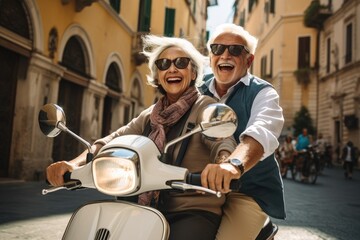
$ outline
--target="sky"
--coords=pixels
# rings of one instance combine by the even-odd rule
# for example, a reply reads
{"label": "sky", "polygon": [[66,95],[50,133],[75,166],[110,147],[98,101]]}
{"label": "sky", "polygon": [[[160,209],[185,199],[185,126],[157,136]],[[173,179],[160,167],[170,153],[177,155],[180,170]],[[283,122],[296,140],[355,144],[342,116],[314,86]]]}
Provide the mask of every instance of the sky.
{"label": "sky", "polygon": [[[206,25],[207,32],[208,31],[210,31],[210,37],[212,32],[219,24],[220,24],[228,22],[232,22],[232,16],[233,16],[232,12],[232,8],[234,1],[235,0],[216,0],[218,1],[218,5],[216,6],[208,7],[208,19]],[[209,66],[205,66],[205,73],[211,73],[211,69]]]}
{"label": "sky", "polygon": [[208,7],[208,11],[207,30],[210,31],[211,36],[211,32],[215,29],[217,25],[222,24],[220,23],[232,22],[232,15],[233,17],[232,7],[234,3],[234,0],[218,0],[218,5],[216,6]]}

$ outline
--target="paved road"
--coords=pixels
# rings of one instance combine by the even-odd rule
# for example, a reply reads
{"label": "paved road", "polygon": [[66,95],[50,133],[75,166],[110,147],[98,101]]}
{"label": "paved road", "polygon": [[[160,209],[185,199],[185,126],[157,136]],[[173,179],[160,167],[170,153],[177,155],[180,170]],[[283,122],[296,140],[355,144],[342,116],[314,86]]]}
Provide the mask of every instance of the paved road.
{"label": "paved road", "polygon": [[332,169],[325,169],[323,173],[318,179],[315,185],[299,183],[289,179],[284,179],[286,204],[287,219],[284,221],[274,220],[280,227],[279,233],[277,239],[303,239],[308,240],[329,239],[353,240],[360,239],[360,171],[355,171],[353,180],[345,180],[342,168],[334,168]]}
{"label": "paved road", "polygon": [[[287,220],[274,220],[279,226],[279,231],[276,237],[277,240],[317,240],[324,239],[355,240],[360,239],[360,172],[356,171],[353,180],[344,180],[342,169],[336,168],[334,169],[325,169],[324,175],[320,176],[316,185],[310,185],[299,183],[286,179],[284,180],[287,212]],[[40,182],[15,182],[7,183],[0,181],[0,239],[29,239],[33,240],[60,239],[72,212],[82,204],[95,199],[107,199],[111,198],[93,190],[71,191],[63,191],[44,196],[41,195],[41,189],[46,185]]]}

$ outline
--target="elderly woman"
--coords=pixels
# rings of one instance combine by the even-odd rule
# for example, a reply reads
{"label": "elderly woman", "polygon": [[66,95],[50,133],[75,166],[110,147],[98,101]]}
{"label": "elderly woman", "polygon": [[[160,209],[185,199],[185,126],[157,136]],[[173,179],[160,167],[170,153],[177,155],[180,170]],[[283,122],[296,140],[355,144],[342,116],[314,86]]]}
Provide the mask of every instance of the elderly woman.
{"label": "elderly woman", "polygon": [[[184,134],[193,126],[199,123],[199,113],[208,105],[215,102],[212,98],[200,95],[195,86],[196,82],[201,80],[203,76],[203,57],[190,42],[184,39],[161,37],[150,35],[144,37],[144,55],[148,57],[148,63],[150,71],[148,78],[148,84],[158,88],[163,95],[156,103],[143,111],[140,115],[125,126],[121,127],[110,135],[96,141],[93,146],[95,153],[104,145],[118,136],[130,134],[141,134],[146,135],[155,142],[160,151],[164,151],[164,145],[176,137]],[[157,206],[164,214],[170,225],[170,239],[214,239],[221,219],[222,209],[225,199],[210,195],[195,192],[183,193],[164,191],[156,199]],[[216,163],[218,159],[224,159],[234,150],[236,143],[232,137],[219,141],[214,141],[207,139],[198,133],[191,137],[185,151],[181,151],[181,142],[175,145],[169,158],[169,164],[178,165],[186,168],[191,172],[201,172],[208,163]],[[85,152],[78,157],[69,162],[58,162],[49,166],[47,170],[47,178],[52,185],[62,185],[62,176],[65,172],[85,163]],[[153,200],[152,192],[139,195],[139,203],[148,204]]]}

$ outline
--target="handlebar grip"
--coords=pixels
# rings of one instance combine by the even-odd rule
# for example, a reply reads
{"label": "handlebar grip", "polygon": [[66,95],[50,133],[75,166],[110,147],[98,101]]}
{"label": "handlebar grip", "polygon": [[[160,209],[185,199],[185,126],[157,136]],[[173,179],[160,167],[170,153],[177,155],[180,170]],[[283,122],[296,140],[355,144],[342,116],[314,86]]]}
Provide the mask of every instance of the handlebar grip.
{"label": "handlebar grip", "polygon": [[68,172],[65,172],[63,176],[64,182],[65,183],[70,181],[71,179],[71,172],[67,171]]}
{"label": "handlebar grip", "polygon": [[[68,172],[65,172],[63,176],[64,182],[65,183],[69,182],[71,179],[71,172],[67,171]],[[49,181],[46,179],[46,184],[51,185]]]}
{"label": "handlebar grip", "polygon": [[[201,183],[201,173],[189,173],[185,182],[193,185],[202,186]],[[240,190],[241,184],[240,179],[232,179],[230,183],[230,188],[231,190],[236,192]]]}

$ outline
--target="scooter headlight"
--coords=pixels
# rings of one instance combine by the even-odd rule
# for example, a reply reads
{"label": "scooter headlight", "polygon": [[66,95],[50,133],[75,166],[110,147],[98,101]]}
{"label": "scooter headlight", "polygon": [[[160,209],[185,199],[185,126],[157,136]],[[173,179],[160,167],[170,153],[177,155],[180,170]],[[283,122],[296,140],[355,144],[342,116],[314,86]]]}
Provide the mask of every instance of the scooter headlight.
{"label": "scooter headlight", "polygon": [[141,169],[137,166],[138,162],[133,157],[131,158],[120,156],[115,152],[111,152],[94,159],[93,166],[93,173],[94,183],[97,189],[101,192],[110,195],[117,196],[121,196],[130,194],[134,192],[138,189],[139,179],[138,169]]}

